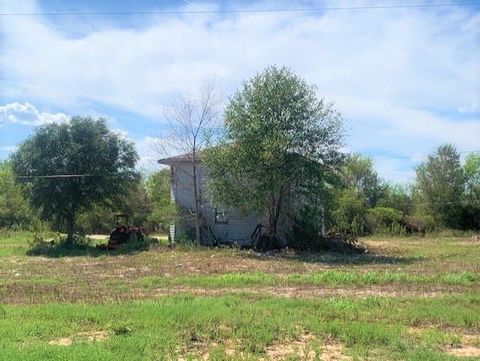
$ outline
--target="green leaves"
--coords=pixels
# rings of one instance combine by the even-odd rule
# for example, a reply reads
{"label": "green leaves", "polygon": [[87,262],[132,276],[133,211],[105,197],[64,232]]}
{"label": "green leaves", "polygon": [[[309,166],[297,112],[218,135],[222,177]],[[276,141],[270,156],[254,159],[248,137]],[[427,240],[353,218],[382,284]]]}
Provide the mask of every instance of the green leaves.
{"label": "green leaves", "polygon": [[460,156],[454,145],[448,144],[439,147],[435,153],[429,156],[427,160],[421,163],[416,170],[416,187],[418,194],[425,207],[427,212],[433,216],[438,224],[449,227],[455,228],[459,226],[461,221],[461,201],[465,186],[465,177],[460,162]]}
{"label": "green leaves", "polygon": [[171,177],[170,170],[164,169],[152,174],[147,178],[145,183],[147,195],[151,204],[151,210],[147,218],[148,218],[149,223],[157,225],[160,224],[166,225],[170,223],[174,217],[176,213],[175,205],[171,203]]}
{"label": "green leaves", "polygon": [[21,227],[25,227],[30,226],[38,220],[34,212],[30,208],[26,199],[24,196],[22,188],[19,184],[16,184],[11,163],[7,161],[0,161],[0,228]]}
{"label": "green leaves", "polygon": [[[54,221],[58,224],[73,223],[76,214],[81,210],[88,209],[93,203],[106,203],[119,199],[127,190],[129,183],[137,179],[134,169],[138,156],[132,143],[109,130],[105,119],[74,117],[68,122],[60,124],[50,124],[38,128],[34,134],[20,145],[18,149],[12,156],[13,169],[16,175],[26,177],[21,180],[29,186],[29,199],[34,206],[41,209],[43,218]],[[57,175],[75,175],[75,177],[58,177],[47,178],[43,176],[54,176]]]}
{"label": "green leaves", "polygon": [[255,210],[269,216],[271,227],[276,228],[276,223],[288,196],[302,192],[316,186],[329,170],[338,166],[342,158],[340,151],[343,137],[342,118],[332,105],[317,98],[315,87],[311,86],[287,68],[270,66],[250,80],[233,96],[225,111],[225,136],[221,141],[221,145],[207,152],[206,162],[209,174],[208,190],[215,203]]}

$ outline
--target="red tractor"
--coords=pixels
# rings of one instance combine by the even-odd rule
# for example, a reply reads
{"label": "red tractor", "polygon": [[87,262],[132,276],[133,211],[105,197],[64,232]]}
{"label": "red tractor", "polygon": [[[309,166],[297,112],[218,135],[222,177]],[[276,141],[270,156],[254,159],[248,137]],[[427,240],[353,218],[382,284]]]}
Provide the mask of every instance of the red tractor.
{"label": "red tractor", "polygon": [[147,236],[146,231],[143,227],[131,227],[129,224],[129,219],[128,215],[124,214],[115,214],[115,228],[111,231],[108,243],[104,246],[108,249],[112,249],[117,248],[123,244],[133,242],[146,240]]}

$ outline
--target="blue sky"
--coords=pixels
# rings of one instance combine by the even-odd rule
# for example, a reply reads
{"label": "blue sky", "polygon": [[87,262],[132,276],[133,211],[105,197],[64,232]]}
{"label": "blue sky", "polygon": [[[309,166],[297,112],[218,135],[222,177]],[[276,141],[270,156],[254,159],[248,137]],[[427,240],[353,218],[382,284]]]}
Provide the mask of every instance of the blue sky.
{"label": "blue sky", "polygon": [[[415,165],[440,144],[452,142],[462,151],[480,150],[480,6],[467,7],[351,10],[327,10],[319,12],[154,15],[14,16],[0,17],[0,158],[4,158],[40,124],[63,121],[71,115],[107,116],[112,127],[135,141],[141,157],[140,167],[151,170],[158,156],[155,145],[162,142],[166,135],[165,111],[178,92],[191,94],[208,77],[214,76],[225,101],[246,80],[269,64],[286,65],[317,86],[319,96],[333,102],[346,119],[346,148],[373,157],[380,176],[395,182],[411,181]],[[132,1],[0,0],[1,12],[13,13],[150,11],[169,10],[188,11],[228,9],[330,7],[416,3],[427,3],[420,0],[410,1],[284,1]]]}

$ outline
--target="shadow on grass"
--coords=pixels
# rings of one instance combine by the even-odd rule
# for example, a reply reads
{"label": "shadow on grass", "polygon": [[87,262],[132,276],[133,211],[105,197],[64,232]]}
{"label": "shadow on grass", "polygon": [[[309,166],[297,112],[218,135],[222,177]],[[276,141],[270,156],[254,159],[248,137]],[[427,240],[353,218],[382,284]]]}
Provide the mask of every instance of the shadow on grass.
{"label": "shadow on grass", "polygon": [[158,241],[155,239],[148,239],[146,240],[126,243],[118,248],[112,249],[107,249],[99,247],[92,243],[79,243],[69,244],[63,241],[57,242],[45,242],[35,244],[27,251],[27,255],[32,256],[39,256],[55,258],[66,257],[77,257],[86,256],[97,257],[106,255],[111,256],[139,253],[147,250],[154,245],[158,245]]}
{"label": "shadow on grass", "polygon": [[383,264],[403,264],[401,265],[411,264],[422,260],[424,258],[422,257],[385,255],[370,253],[353,253],[333,251],[321,251],[317,252],[301,251],[296,252],[291,250],[282,250],[278,251],[275,251],[263,253],[246,253],[243,257],[259,260],[286,260],[310,263],[320,263],[342,265],[360,265]]}

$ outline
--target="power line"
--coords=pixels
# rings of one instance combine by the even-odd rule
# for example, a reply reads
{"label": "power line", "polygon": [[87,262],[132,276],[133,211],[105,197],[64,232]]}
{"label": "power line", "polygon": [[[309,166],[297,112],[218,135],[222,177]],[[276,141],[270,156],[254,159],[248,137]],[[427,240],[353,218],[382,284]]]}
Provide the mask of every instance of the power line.
{"label": "power line", "polygon": [[395,206],[419,206],[423,205],[440,204],[450,205],[453,204],[480,204],[480,199],[475,199],[471,200],[467,200],[449,201],[431,201],[425,202],[425,201],[417,203],[413,200],[409,203],[395,203]]}
{"label": "power line", "polygon": [[14,176],[14,178],[19,179],[48,179],[67,178],[65,179],[72,178],[77,178],[100,177],[106,177],[113,176],[111,177],[124,176],[130,176],[133,174],[131,173],[105,173],[101,174],[63,174],[41,175],[24,175]]}
{"label": "power line", "polygon": [[[24,175],[14,176],[14,178],[19,179],[29,179],[42,178],[46,179],[65,178],[76,178],[99,177],[106,177],[110,176],[114,177],[127,175],[131,177],[132,173],[102,173],[98,174],[92,173],[87,173],[85,174],[62,174],[40,175]],[[369,157],[375,159],[405,159],[417,157],[424,157],[432,155],[430,154],[418,154],[414,155],[394,156],[387,156]],[[480,153],[480,150],[473,150],[471,151],[463,151],[457,153],[462,154]]]}
{"label": "power line", "polygon": [[351,10],[389,9],[416,8],[456,7],[457,6],[480,6],[480,2],[474,2],[448,3],[418,4],[405,4],[383,5],[354,6],[336,7],[306,8],[288,8],[258,9],[234,9],[212,10],[169,10],[147,11],[107,11],[77,12],[52,12],[8,13],[0,13],[0,16],[90,16],[113,15],[117,16],[132,15],[172,15],[195,14],[225,14],[248,13],[266,13],[311,12]]}

